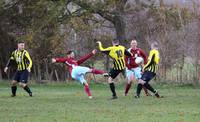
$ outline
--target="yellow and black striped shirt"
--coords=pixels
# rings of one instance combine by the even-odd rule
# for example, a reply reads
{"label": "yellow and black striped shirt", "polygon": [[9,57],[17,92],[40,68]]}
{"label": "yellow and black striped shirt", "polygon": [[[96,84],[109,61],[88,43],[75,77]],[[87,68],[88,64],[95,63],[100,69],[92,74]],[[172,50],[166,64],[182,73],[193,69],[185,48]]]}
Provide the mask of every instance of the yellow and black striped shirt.
{"label": "yellow and black striped shirt", "polygon": [[13,51],[9,60],[6,66],[8,67],[10,65],[11,61],[15,61],[17,65],[17,70],[20,71],[28,69],[31,69],[32,65],[32,61],[28,52],[29,51],[23,50],[21,50],[21,51],[17,49],[18,50]]}
{"label": "yellow and black striped shirt", "polygon": [[150,71],[154,73],[156,73],[156,72],[158,68],[158,64],[160,59],[159,55],[159,51],[155,49],[152,49],[149,54],[148,63],[145,65],[143,69],[146,71]]}
{"label": "yellow and black striped shirt", "polygon": [[113,59],[114,63],[114,69],[118,70],[122,70],[125,69],[126,65],[125,67],[125,55],[130,56],[131,56],[131,53],[130,53],[126,50],[124,46],[118,45],[112,46],[107,48],[103,48],[101,43],[99,43],[99,47],[100,51],[105,53],[111,57]]}

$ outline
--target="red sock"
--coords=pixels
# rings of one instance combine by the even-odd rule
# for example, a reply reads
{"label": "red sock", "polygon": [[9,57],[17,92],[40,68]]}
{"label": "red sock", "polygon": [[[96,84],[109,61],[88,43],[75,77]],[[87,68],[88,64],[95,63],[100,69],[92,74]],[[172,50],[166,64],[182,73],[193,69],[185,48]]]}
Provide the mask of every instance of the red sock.
{"label": "red sock", "polygon": [[85,91],[88,96],[92,96],[88,85],[85,85],[84,88]]}
{"label": "red sock", "polygon": [[91,73],[97,74],[101,74],[106,73],[104,71],[95,69],[92,69]]}
{"label": "red sock", "polygon": [[145,86],[142,85],[142,87],[145,93],[145,95],[148,95],[148,91]]}
{"label": "red sock", "polygon": [[125,90],[125,94],[126,96],[128,92],[132,84],[133,83],[127,83],[126,86]]}

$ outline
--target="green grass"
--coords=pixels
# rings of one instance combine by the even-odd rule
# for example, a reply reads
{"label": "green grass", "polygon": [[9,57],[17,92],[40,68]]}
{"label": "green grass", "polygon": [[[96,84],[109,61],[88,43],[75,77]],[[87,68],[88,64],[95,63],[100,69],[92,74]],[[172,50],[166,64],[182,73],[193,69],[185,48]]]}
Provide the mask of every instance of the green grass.
{"label": "green grass", "polygon": [[157,99],[154,97],[147,97],[143,96],[139,99],[133,99],[133,93],[135,90],[135,88],[132,89],[127,97],[123,96],[123,84],[116,84],[116,88],[119,98],[119,99],[113,101],[107,100],[111,94],[109,88],[107,84],[91,84],[91,88],[93,95],[95,98],[91,100],[88,99],[83,91],[83,87],[79,83],[61,84],[39,85],[32,85],[31,87],[33,91],[35,96],[33,98],[29,97],[22,89],[18,87],[17,97],[13,98],[10,97],[10,88],[8,87],[8,83],[4,82],[5,83],[0,83],[0,122],[81,122],[79,121],[86,122],[198,122],[200,119],[200,88],[192,86],[180,86],[158,85],[155,86],[165,98],[161,99]]}

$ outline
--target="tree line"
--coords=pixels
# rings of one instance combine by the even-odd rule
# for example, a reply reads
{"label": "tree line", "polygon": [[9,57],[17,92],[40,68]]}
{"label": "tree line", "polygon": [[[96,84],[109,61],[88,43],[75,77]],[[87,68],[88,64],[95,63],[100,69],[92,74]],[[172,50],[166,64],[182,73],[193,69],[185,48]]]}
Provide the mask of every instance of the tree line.
{"label": "tree line", "polygon": [[[129,47],[129,43],[133,37],[137,37],[138,45],[148,53],[150,47],[150,43],[154,41],[158,42],[160,46],[161,57],[161,61],[157,79],[160,81],[168,81],[180,83],[199,83],[200,79],[200,56],[199,52],[200,42],[200,29],[199,3],[194,3],[189,6],[182,6],[178,3],[173,4],[171,5],[165,4],[163,0],[156,1],[128,0],[59,0],[52,0],[48,1],[44,0],[6,0],[0,2],[0,48],[0,78],[3,79],[11,78],[12,74],[15,69],[11,68],[8,74],[3,73],[3,69],[12,52],[16,47],[17,40],[23,40],[26,42],[26,46],[31,55],[34,64],[32,69],[31,78],[39,83],[44,80],[55,81],[65,81],[70,78],[63,64],[55,65],[51,65],[51,58],[65,56],[67,51],[72,49],[76,52],[77,58],[88,53],[96,47],[95,39],[102,41],[105,46],[111,45],[111,41],[114,37],[120,39],[120,43],[128,48]],[[100,67],[104,66],[104,70],[108,70],[111,64],[109,59],[103,55],[99,54],[84,64],[91,67],[100,62]]]}

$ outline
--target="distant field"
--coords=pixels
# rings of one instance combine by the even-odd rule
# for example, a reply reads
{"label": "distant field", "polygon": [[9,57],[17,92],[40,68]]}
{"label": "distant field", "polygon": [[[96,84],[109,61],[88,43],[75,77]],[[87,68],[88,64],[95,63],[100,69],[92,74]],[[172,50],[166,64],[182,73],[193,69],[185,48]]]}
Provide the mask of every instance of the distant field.
{"label": "distant field", "polygon": [[153,97],[147,97],[143,96],[139,99],[134,99],[133,94],[136,88],[132,88],[132,89],[127,97],[123,96],[124,89],[124,84],[117,84],[116,88],[119,98],[119,99],[113,101],[107,100],[111,94],[107,84],[91,84],[91,88],[93,95],[95,98],[91,100],[88,99],[83,91],[83,87],[79,83],[61,84],[37,85],[31,86],[35,96],[31,98],[20,88],[18,86],[17,97],[13,98],[10,97],[10,89],[7,84],[4,80],[4,83],[0,82],[0,122],[81,122],[148,122],[200,122],[200,87],[188,86],[180,86],[158,85],[155,86],[165,98],[161,99],[157,99]]}

